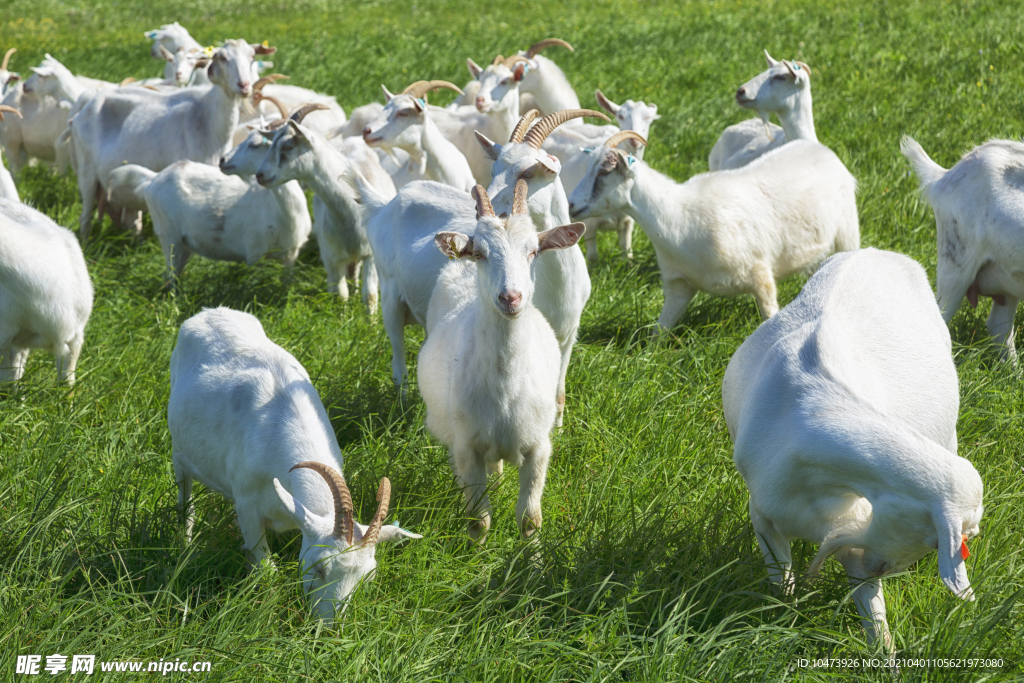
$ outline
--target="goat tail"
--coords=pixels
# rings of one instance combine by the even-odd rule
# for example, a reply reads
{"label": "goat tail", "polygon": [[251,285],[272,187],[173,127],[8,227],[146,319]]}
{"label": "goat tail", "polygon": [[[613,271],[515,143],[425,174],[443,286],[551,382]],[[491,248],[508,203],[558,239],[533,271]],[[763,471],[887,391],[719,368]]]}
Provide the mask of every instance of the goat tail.
{"label": "goat tail", "polygon": [[364,225],[369,222],[390,202],[357,170],[354,170],[353,176],[353,183],[358,196],[358,201],[362,208]]}
{"label": "goat tail", "polygon": [[901,152],[910,162],[919,180],[922,191],[927,191],[929,187],[944,176],[947,171],[932,160],[917,141],[908,136],[902,136],[900,148]]}
{"label": "goat tail", "polygon": [[113,169],[110,173],[106,189],[109,194],[118,188],[126,187],[139,197],[145,197],[145,190],[157,173],[147,168],[137,165],[129,164]]}
{"label": "goat tail", "polygon": [[827,559],[836,553],[862,544],[866,529],[858,524],[853,524],[841,527],[828,534],[820,545],[819,550],[810,564],[807,571],[809,575],[816,576]]}

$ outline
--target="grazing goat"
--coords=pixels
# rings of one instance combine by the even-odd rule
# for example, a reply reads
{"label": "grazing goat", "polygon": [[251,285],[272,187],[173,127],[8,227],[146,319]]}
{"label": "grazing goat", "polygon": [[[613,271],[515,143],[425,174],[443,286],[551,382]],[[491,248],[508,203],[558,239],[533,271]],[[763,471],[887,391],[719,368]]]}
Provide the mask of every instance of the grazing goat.
{"label": "grazing goat", "polygon": [[248,314],[222,307],[204,310],[183,323],[170,362],[171,387],[167,414],[172,440],[174,474],[179,488],[178,503],[186,517],[185,536],[191,540],[194,516],[189,508],[193,479],[233,501],[245,546],[254,565],[269,559],[267,529],[279,532],[297,528],[303,533],[300,559],[303,587],[320,619],[330,622],[339,617],[360,581],[373,577],[376,543],[423,537],[383,523],[389,504],[390,482],[383,478],[377,495],[379,507],[368,527],[355,521],[351,496],[342,474],[342,457],[333,428],[305,369],[292,355],[268,339],[258,319]]}
{"label": "grazing goat", "polygon": [[472,235],[449,231],[437,233],[434,243],[446,257],[458,260],[443,267],[430,299],[425,341],[419,354],[418,380],[427,411],[426,424],[431,433],[449,448],[449,461],[466,497],[470,537],[482,543],[490,526],[490,503],[486,494],[488,472],[500,471],[502,460],[520,467],[520,489],[516,512],[516,521],[524,539],[542,526],[541,501],[551,449],[550,435],[557,413],[555,398],[561,355],[555,335],[544,315],[531,304],[538,275],[536,258],[548,251],[572,248],[584,233],[582,223],[564,225],[537,234],[527,210],[527,182],[517,180],[511,214],[506,220],[496,217],[483,186],[476,186],[477,222]]}
{"label": "grazing goat", "polygon": [[1020,277],[1024,264],[1024,144],[1015,141],[993,140],[973,149],[948,171],[932,161],[919,144],[908,136],[902,140],[901,151],[911,162],[919,179],[922,192],[935,213],[938,255],[936,271],[936,285],[938,305],[948,325],[965,297],[976,308],[979,295],[993,298],[992,308],[987,320],[987,330],[1003,348],[1003,355],[1013,365],[1017,364],[1014,319],[1019,302],[1024,296],[1024,280]]}
{"label": "grazing goat", "polygon": [[958,383],[948,334],[921,266],[904,255],[870,249],[832,256],[808,282],[798,297],[744,341],[727,366],[722,389],[725,417],[734,446],[734,461],[750,492],[749,515],[772,580],[789,593],[793,586],[790,545],[794,538],[822,544],[808,570],[816,575],[826,559],[835,553],[854,585],[853,598],[870,641],[880,637],[888,650],[892,647],[880,577],[904,571],[932,550],[937,550],[939,574],[944,584],[961,599],[974,599],[966,571],[967,540],[979,533],[983,486],[975,467],[957,454]]}
{"label": "grazing goat", "polygon": [[741,169],[700,174],[680,184],[613,146],[620,136],[637,135],[625,130],[594,152],[588,175],[570,196],[570,214],[576,218],[622,210],[640,223],[654,246],[662,279],[665,301],[658,323],[657,334],[670,330],[685,313],[697,290],[727,297],[752,293],[764,320],[777,313],[776,280],[815,269],[831,252],[859,249],[859,226],[855,196],[856,182],[833,151],[818,143],[798,140],[774,150]]}
{"label": "grazing goat", "polygon": [[[818,142],[814,126],[810,82],[811,70],[807,63],[796,61],[775,60],[764,50],[769,68],[740,87],[735,96],[737,104],[746,109],[755,109],[759,118],[751,119],[728,127],[716,142],[709,157],[709,169],[713,171],[740,168],[770,150],[797,139]],[[771,112],[777,114],[782,128],[769,122]]]}
{"label": "grazing goat", "polygon": [[73,234],[41,213],[16,201],[0,198],[0,382],[16,382],[22,378],[30,348],[47,348],[53,353],[61,382],[74,383],[76,367],[84,341],[84,332],[93,306],[93,289],[81,248]]}
{"label": "grazing goat", "polygon": [[314,201],[314,226],[328,278],[328,291],[337,291],[342,298],[347,298],[348,292],[345,275],[350,268],[354,276],[362,262],[362,298],[371,313],[375,312],[378,296],[377,275],[363,215],[352,186],[354,172],[359,172],[368,177],[380,193],[390,199],[395,193],[394,183],[380,165],[378,157],[359,139],[354,141],[365,150],[358,164],[333,146],[319,133],[302,125],[293,117],[277,130],[266,132],[272,143],[256,174],[257,183],[266,187],[274,187],[291,180],[303,181],[314,191],[321,204]]}
{"label": "grazing goat", "polygon": [[403,149],[409,156],[408,163],[393,177],[397,189],[414,180],[434,180],[467,192],[476,184],[467,159],[453,143],[443,137],[429,114],[425,99],[428,92],[440,88],[448,88],[461,92],[457,87],[447,81],[419,81],[409,86],[398,95],[392,95],[385,87],[384,92],[387,103],[382,112],[362,130],[363,140],[372,147],[381,147],[389,151],[393,148]]}
{"label": "grazing goat", "polygon": [[[80,220],[80,234],[83,241],[88,238],[94,205],[98,192],[104,192],[110,172],[117,167],[131,162],[157,172],[178,161],[187,160],[214,165],[231,146],[232,135],[238,122],[240,101],[251,94],[251,64],[256,54],[272,54],[276,48],[250,44],[243,40],[227,40],[225,45],[213,51],[209,72],[212,85],[156,93],[138,87],[95,92],[90,98],[80,98],[79,106],[70,123],[73,162],[78,178],[78,186],[83,205]],[[138,210],[145,209],[144,201],[128,192],[123,191],[109,198],[117,206]]]}

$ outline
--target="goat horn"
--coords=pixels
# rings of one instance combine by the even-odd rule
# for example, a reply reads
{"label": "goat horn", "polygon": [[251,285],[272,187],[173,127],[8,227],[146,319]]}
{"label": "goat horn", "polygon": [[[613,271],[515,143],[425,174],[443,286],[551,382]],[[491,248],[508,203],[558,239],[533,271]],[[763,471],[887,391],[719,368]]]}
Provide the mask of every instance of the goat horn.
{"label": "goat horn", "polygon": [[634,140],[647,147],[648,143],[647,140],[641,135],[635,131],[631,130],[625,130],[617,133],[610,137],[603,145],[610,149],[614,149],[622,142],[628,139]]}
{"label": "goat horn", "polygon": [[539,150],[544,141],[556,127],[569,120],[582,117],[596,117],[610,122],[609,118],[603,113],[587,109],[568,109],[552,113],[544,117],[526,133],[523,143]]}
{"label": "goat horn", "polygon": [[523,115],[513,130],[509,140],[509,144],[517,144],[522,142],[524,136],[533,120],[537,118],[540,114],[537,109],[531,109]]}
{"label": "goat horn", "polygon": [[376,543],[383,522],[387,514],[391,491],[391,485],[388,477],[382,477],[377,494],[377,499],[379,502],[377,510],[362,540],[362,545],[371,545]]}
{"label": "goat horn", "polygon": [[504,60],[504,56],[499,54],[493,60],[490,66],[494,66],[499,64],[503,62]]}
{"label": "goat horn", "polygon": [[526,57],[531,59],[537,54],[549,47],[556,46],[561,46],[567,49],[571,52],[574,52],[574,48],[568,43],[560,39],[550,38],[538,42],[532,45],[527,51]]}
{"label": "goat horn", "polygon": [[291,113],[290,118],[297,123],[301,123],[306,116],[311,113],[318,110],[326,110],[330,108],[326,105],[321,103],[307,103],[302,105]]}
{"label": "goat horn", "polygon": [[515,186],[512,212],[512,216],[527,215],[527,191],[528,193],[527,183],[524,179],[519,178]]}
{"label": "goat horn", "polygon": [[478,184],[473,189],[471,193],[477,202],[477,218],[484,216],[496,217],[485,188]]}
{"label": "goat horn", "polygon": [[124,87],[124,86],[137,81],[138,80],[134,77],[127,77],[120,82],[118,87]]}
{"label": "goat horn", "polygon": [[259,78],[252,88],[254,92],[260,92],[265,85],[275,83],[276,80],[281,79],[287,80],[291,77],[280,74],[271,74]]}
{"label": "goat horn", "polygon": [[0,62],[0,70],[7,70],[8,65],[10,58],[17,50],[16,48],[9,48],[4,56],[1,64]]}
{"label": "goat horn", "polygon": [[464,94],[461,88],[450,82],[441,80],[435,80],[431,81],[418,81],[408,86],[401,94],[406,94],[416,98],[423,98],[427,93],[442,88],[452,89],[460,94]]}
{"label": "goat horn", "polygon": [[141,87],[152,90],[152,91],[156,92],[160,92],[160,89],[154,86],[150,85],[142,85]]}
{"label": "goat horn", "polygon": [[339,539],[344,537],[350,546],[353,541],[354,530],[353,513],[354,509],[350,492],[342,475],[326,464],[313,461],[304,461],[293,466],[288,472],[301,468],[310,469],[320,474],[324,479],[332,493],[335,511],[333,537]]}
{"label": "goat horn", "polygon": [[11,112],[15,114],[20,118],[24,118],[23,117],[20,111],[12,106],[0,104],[0,121],[4,121],[3,112]]}
{"label": "goat horn", "polygon": [[517,62],[530,62],[526,57],[519,55],[515,55],[501,61],[503,65],[511,70]]}
{"label": "goat horn", "polygon": [[266,96],[261,91],[253,92],[253,101],[258,105],[263,100],[269,101],[276,106],[280,113],[282,119],[287,119],[289,115],[287,108],[280,100],[272,96]]}

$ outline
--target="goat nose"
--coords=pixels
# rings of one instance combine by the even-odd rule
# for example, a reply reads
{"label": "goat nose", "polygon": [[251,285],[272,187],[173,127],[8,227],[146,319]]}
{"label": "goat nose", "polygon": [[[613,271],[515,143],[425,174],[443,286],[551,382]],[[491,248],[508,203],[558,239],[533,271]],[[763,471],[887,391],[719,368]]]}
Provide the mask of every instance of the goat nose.
{"label": "goat nose", "polygon": [[246,93],[249,92],[250,86],[251,85],[249,81],[238,80],[238,85],[239,89]]}
{"label": "goat nose", "polygon": [[365,137],[370,136],[372,133],[370,126],[366,126],[362,131],[362,135]]}
{"label": "goat nose", "polygon": [[736,95],[737,98],[746,96],[746,92],[745,88],[742,87],[737,90]]}
{"label": "goat nose", "polygon": [[478,110],[482,110],[486,103],[486,100],[482,96],[478,96],[475,100],[475,105]]}
{"label": "goat nose", "polygon": [[256,176],[257,183],[262,184],[265,178],[264,174],[261,172],[257,172],[255,178]]}
{"label": "goat nose", "polygon": [[506,307],[512,308],[518,305],[522,301],[522,296],[520,292],[514,291],[500,294],[498,298]]}
{"label": "goat nose", "polygon": [[225,157],[221,156],[219,160],[219,166],[223,167],[223,166],[225,163]]}

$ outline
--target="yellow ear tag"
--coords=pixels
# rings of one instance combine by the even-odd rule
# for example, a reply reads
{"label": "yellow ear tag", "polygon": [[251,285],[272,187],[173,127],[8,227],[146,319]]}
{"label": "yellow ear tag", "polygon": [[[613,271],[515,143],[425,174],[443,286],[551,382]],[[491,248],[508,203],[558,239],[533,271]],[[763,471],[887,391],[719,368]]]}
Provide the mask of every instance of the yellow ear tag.
{"label": "yellow ear tag", "polygon": [[261,44],[265,47],[269,47],[269,43],[268,40],[264,40]]}

